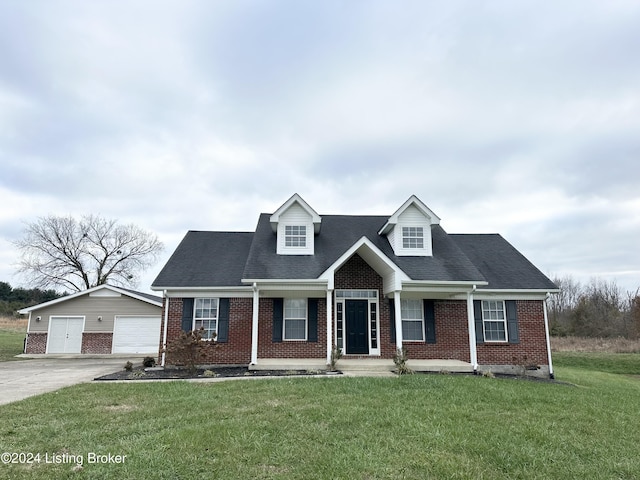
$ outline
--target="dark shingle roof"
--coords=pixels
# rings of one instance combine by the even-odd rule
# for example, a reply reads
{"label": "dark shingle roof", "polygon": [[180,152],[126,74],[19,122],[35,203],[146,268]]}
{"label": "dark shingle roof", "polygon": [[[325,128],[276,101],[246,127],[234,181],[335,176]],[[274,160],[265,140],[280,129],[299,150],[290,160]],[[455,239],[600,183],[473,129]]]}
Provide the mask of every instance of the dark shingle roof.
{"label": "dark shingle roof", "polygon": [[276,254],[276,234],[272,231],[268,214],[261,214],[244,272],[243,278],[254,279],[308,279],[317,278],[362,237],[366,237],[410,277],[415,280],[463,281],[483,281],[482,275],[474,266],[459,248],[438,225],[432,226],[433,257],[398,257],[394,255],[393,250],[386,237],[377,234],[388,219],[388,216],[350,216],[330,215],[322,216],[322,224],[320,234],[315,237],[314,255],[297,256],[281,255]]}
{"label": "dark shingle roof", "polygon": [[448,235],[439,225],[432,225],[433,253],[432,257],[396,257],[387,239],[377,234],[387,220],[388,216],[352,216],[330,215],[322,216],[321,232],[315,237],[314,255],[277,255],[276,250],[276,236],[271,227],[269,214],[261,214],[255,232],[215,232],[189,231],[153,283],[153,287],[193,287],[242,286],[242,279],[316,279],[359,240],[364,236],[413,280],[489,282],[481,288],[502,289],[556,289],[555,285],[520,253],[499,235],[471,234]]}
{"label": "dark shingle roof", "polygon": [[478,268],[490,284],[479,288],[483,289],[529,289],[554,290],[558,287],[526,258],[499,234],[453,234],[448,236],[462,249],[466,255]]}
{"label": "dark shingle roof", "polygon": [[139,296],[143,297],[151,301],[162,303],[163,300],[162,297],[146,293],[145,293],[130,289],[116,286],[116,288],[118,288]]}
{"label": "dark shingle roof", "polygon": [[243,271],[254,234],[249,232],[223,232],[189,231],[154,281],[152,287],[199,287],[222,286],[240,286]]}

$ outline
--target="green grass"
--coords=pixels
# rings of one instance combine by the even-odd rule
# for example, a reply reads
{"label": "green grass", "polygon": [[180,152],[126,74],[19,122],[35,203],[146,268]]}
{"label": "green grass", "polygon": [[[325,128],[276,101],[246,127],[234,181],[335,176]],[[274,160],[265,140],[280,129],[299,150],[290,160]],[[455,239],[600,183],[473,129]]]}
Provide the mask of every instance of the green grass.
{"label": "green grass", "polygon": [[596,352],[587,353],[581,352],[559,352],[553,354],[554,367],[573,367],[604,372],[619,374],[640,375],[640,354]]}
{"label": "green grass", "polygon": [[15,355],[23,353],[23,348],[25,336],[25,332],[19,329],[5,328],[0,328],[0,362],[12,360],[16,360]]}
{"label": "green grass", "polygon": [[[640,477],[640,381],[634,377],[563,365],[561,359],[556,371],[558,378],[573,385],[450,375],[416,375],[397,378],[295,378],[204,383],[172,382],[168,383],[84,384],[0,407],[0,443],[3,451],[80,454],[86,460],[82,472],[72,473],[73,464],[0,465],[0,478],[172,479],[335,479],[481,479],[548,478],[631,479]],[[128,455],[124,464],[88,465],[88,452]]]}

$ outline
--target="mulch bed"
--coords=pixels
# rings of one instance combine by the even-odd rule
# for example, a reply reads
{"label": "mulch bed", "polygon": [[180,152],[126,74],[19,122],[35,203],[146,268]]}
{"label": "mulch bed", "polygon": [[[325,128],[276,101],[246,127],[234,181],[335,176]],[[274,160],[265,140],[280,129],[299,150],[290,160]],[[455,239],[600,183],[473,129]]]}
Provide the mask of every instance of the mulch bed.
{"label": "mulch bed", "polygon": [[93,380],[105,381],[114,380],[167,380],[216,378],[225,377],[256,377],[273,376],[326,375],[329,373],[323,370],[250,370],[246,367],[216,367],[208,369],[198,369],[194,372],[181,368],[155,369],[146,369],[143,367],[136,367],[129,371],[123,370],[99,377]]}

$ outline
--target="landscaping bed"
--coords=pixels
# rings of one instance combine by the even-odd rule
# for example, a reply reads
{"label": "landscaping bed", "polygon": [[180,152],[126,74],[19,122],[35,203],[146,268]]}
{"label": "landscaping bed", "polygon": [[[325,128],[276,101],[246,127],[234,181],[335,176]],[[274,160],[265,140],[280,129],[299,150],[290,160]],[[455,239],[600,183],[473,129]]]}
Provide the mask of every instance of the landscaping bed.
{"label": "landscaping bed", "polygon": [[203,378],[236,377],[292,376],[311,376],[333,374],[341,372],[328,372],[324,370],[250,370],[246,367],[241,366],[237,367],[223,367],[199,368],[194,371],[184,368],[145,368],[141,366],[132,368],[130,371],[124,369],[110,374],[95,378],[94,380],[106,381],[113,380],[173,380]]}

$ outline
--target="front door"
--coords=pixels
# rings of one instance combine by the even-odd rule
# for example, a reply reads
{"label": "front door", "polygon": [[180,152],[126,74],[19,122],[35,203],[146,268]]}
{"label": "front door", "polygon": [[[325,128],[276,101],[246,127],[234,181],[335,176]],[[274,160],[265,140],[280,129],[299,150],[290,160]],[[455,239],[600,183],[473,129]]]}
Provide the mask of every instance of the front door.
{"label": "front door", "polygon": [[368,300],[345,300],[346,322],[346,354],[369,354],[368,339],[368,324],[367,320],[368,316]]}

